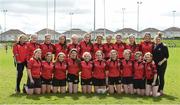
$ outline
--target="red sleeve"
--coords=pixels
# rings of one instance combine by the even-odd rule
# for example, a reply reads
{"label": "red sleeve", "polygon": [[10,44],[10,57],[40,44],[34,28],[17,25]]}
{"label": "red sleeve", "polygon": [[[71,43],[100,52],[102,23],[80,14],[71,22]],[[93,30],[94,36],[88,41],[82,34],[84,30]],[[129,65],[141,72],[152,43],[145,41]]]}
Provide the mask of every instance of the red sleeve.
{"label": "red sleeve", "polygon": [[27,68],[28,66],[28,69],[32,69],[33,63],[34,63],[32,59],[28,62]]}
{"label": "red sleeve", "polygon": [[17,44],[14,44],[13,49],[13,54],[17,62],[19,59],[18,46]]}

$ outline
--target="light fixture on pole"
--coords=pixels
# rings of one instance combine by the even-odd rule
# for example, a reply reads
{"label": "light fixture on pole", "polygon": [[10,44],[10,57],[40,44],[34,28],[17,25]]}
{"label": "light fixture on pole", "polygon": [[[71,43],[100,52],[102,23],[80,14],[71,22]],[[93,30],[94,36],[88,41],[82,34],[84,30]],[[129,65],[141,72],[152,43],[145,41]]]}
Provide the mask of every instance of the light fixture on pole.
{"label": "light fixture on pole", "polygon": [[95,43],[95,38],[96,34],[95,29],[96,31],[96,1],[94,0],[94,28],[93,26],[94,30],[94,33],[93,31],[94,37],[94,41]]}
{"label": "light fixture on pole", "polygon": [[6,30],[6,15],[8,11],[9,10],[5,9],[1,11],[4,13],[4,33]]}
{"label": "light fixture on pole", "polygon": [[176,11],[174,10],[172,11],[173,15],[173,27],[175,27],[175,15]]}
{"label": "light fixture on pole", "polygon": [[122,28],[124,28],[124,16],[125,8],[122,8],[122,16],[123,14],[122,22],[123,24],[122,23]]}
{"label": "light fixture on pole", "polygon": [[56,30],[56,0],[54,0],[54,42],[55,44],[55,40],[56,32],[55,34]]}
{"label": "light fixture on pole", "polygon": [[106,26],[106,11],[105,0],[104,1],[104,37],[106,34],[106,28],[105,30]]}
{"label": "light fixture on pole", "polygon": [[143,2],[139,1],[137,3],[137,36],[140,36],[138,35],[139,31],[139,8],[142,3]]}
{"label": "light fixture on pole", "polygon": [[48,11],[49,9],[48,4],[48,0],[46,0],[46,34],[48,34]]}
{"label": "light fixture on pole", "polygon": [[72,12],[69,13],[70,17],[70,37],[72,34],[72,16],[75,14]]}

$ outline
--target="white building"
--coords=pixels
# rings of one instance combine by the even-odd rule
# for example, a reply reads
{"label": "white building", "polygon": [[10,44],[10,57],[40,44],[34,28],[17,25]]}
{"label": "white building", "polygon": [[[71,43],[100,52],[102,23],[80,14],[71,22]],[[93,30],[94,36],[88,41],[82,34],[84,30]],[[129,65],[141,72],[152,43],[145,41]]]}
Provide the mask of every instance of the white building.
{"label": "white building", "polygon": [[40,30],[37,32],[36,33],[38,37],[38,40],[43,41],[45,37],[46,34],[48,34],[52,36],[51,38],[52,40],[56,40],[57,41],[60,35],[61,34],[53,30],[45,28],[45,29]]}
{"label": "white building", "polygon": [[120,29],[115,32],[115,34],[119,34],[122,35],[123,38],[126,38],[131,34],[135,35],[137,38],[138,31],[135,30],[131,28],[122,28],[124,29]]}
{"label": "white building", "polygon": [[26,34],[20,30],[16,29],[11,29],[7,31],[0,34],[0,37],[1,41],[16,41],[17,37],[22,34]]}
{"label": "white building", "polygon": [[140,31],[140,37],[143,37],[146,32],[150,32],[152,38],[154,38],[157,34],[158,32],[162,32],[158,29],[154,28],[147,28],[145,29]]}
{"label": "white building", "polygon": [[79,29],[72,29],[67,31],[66,30],[63,34],[68,38],[71,38],[72,35],[75,34],[79,36],[80,38],[86,33],[88,33],[86,31]]}
{"label": "white building", "polygon": [[168,38],[176,37],[180,37],[180,28],[176,27],[171,27],[166,29],[162,32],[164,32],[164,36]]}

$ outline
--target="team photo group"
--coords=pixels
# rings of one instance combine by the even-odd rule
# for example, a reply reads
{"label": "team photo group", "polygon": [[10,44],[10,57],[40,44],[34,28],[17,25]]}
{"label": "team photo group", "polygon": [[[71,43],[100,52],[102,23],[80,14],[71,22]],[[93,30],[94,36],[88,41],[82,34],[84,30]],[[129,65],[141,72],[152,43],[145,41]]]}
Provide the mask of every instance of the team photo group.
{"label": "team photo group", "polygon": [[[162,33],[158,32],[156,36],[152,38],[151,33],[145,32],[142,40],[137,43],[135,35],[129,35],[126,42],[124,41],[122,36],[118,34],[114,36],[108,35],[106,37],[100,34],[96,35],[95,41],[91,42],[91,34],[87,33],[83,35],[83,39],[79,42],[79,36],[74,34],[71,37],[71,42],[67,44],[67,37],[61,34],[57,43],[52,43],[51,40],[52,35],[46,34],[43,43],[38,43],[37,35],[31,35],[29,39],[27,39],[26,35],[19,35],[17,42],[13,46],[13,52],[15,65],[17,70],[16,87],[15,89],[16,93],[20,93],[21,91],[29,95],[36,94],[43,94],[54,93],[58,94],[71,93],[75,94],[79,92],[83,94],[97,93],[116,94],[136,94],[142,96],[149,96],[156,97],[164,95],[165,75],[166,70],[168,57],[169,57],[168,48],[162,41]],[[27,79],[27,83],[22,85],[21,80],[23,76],[23,70],[27,70]],[[23,88],[19,87],[23,86]]]}

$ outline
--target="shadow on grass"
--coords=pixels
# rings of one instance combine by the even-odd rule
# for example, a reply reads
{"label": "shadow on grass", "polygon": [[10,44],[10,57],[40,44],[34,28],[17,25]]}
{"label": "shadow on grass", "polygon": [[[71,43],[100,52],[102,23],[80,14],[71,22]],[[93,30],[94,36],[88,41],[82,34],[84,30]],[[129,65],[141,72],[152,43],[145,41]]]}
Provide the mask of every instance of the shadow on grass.
{"label": "shadow on grass", "polygon": [[162,100],[163,99],[165,99],[170,101],[174,101],[179,98],[171,95],[165,94],[163,96],[159,97],[155,97],[152,99],[156,102],[158,102]]}
{"label": "shadow on grass", "polygon": [[29,95],[21,93],[19,94],[11,94],[10,97],[26,97],[28,99],[36,100],[40,100],[40,97],[50,99],[55,96],[56,97],[63,99],[64,98],[72,98],[74,100],[78,100],[82,97],[85,97],[90,99],[91,98],[96,97],[101,100],[101,99],[105,99],[109,97],[111,97],[117,99],[121,99],[126,98],[135,99],[133,100],[138,99],[147,100],[151,99],[155,102],[158,102],[162,100],[163,99],[165,99],[170,101],[174,101],[179,98],[171,95],[166,94],[160,97],[152,97],[140,96],[136,95],[124,94],[125,93],[119,94],[98,94],[94,93],[88,94],[83,94],[79,92],[76,94],[71,94],[67,93],[63,94],[52,94],[54,93],[39,95]]}

